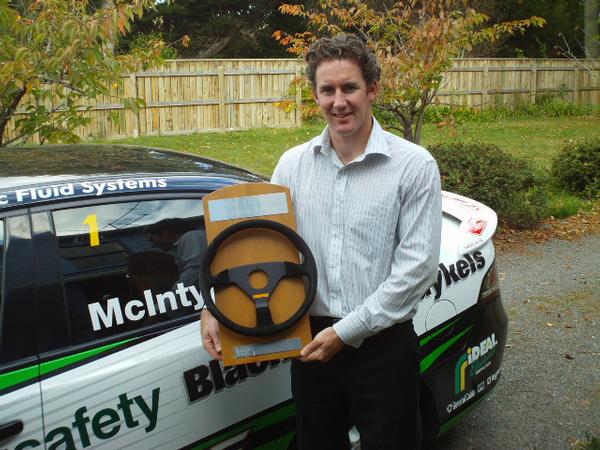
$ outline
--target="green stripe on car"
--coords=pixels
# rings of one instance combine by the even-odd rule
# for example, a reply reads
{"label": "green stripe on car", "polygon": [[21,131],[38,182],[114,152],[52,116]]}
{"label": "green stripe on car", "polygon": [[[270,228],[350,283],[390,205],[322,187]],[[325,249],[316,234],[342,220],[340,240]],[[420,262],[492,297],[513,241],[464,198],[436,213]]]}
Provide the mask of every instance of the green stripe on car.
{"label": "green stripe on car", "polygon": [[34,365],[2,374],[0,376],[0,391],[6,389],[13,387],[17,385],[31,381],[39,377],[80,362],[97,355],[106,352],[135,340],[135,338],[132,338],[81,352],[61,358],[43,363],[40,365]]}
{"label": "green stripe on car", "polygon": [[439,357],[450,347],[470,330],[472,327],[471,325],[464,330],[447,341],[443,344],[438,347],[421,360],[420,367],[420,372],[422,373],[426,372]]}

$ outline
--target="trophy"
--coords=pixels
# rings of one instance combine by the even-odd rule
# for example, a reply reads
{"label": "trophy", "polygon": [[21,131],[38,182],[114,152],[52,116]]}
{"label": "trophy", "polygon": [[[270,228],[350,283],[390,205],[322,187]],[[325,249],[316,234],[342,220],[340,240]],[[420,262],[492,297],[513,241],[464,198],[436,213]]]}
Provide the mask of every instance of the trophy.
{"label": "trophy", "polygon": [[298,356],[302,347],[312,339],[307,313],[316,292],[317,273],[314,258],[307,245],[295,231],[296,225],[289,191],[286,187],[265,183],[244,183],[223,188],[205,196],[203,200],[207,239],[209,245],[202,262],[200,287],[206,306],[220,324],[223,361],[226,366]]}

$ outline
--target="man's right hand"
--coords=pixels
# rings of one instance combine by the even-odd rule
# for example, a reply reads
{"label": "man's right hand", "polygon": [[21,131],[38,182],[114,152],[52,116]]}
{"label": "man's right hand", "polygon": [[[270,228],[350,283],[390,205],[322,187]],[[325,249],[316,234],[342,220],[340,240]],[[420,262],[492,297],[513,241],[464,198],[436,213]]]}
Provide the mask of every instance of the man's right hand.
{"label": "man's right hand", "polygon": [[201,332],[204,349],[214,358],[218,360],[222,360],[220,334],[218,322],[205,307],[201,312]]}

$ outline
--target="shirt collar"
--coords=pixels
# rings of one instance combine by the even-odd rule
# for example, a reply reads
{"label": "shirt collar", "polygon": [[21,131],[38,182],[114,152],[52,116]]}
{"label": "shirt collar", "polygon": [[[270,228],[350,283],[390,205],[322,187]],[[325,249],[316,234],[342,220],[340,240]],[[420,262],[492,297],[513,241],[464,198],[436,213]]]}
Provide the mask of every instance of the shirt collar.
{"label": "shirt collar", "polygon": [[[381,154],[390,158],[391,154],[383,130],[375,117],[372,117],[373,121],[373,125],[367,145],[363,154],[357,159],[360,160],[371,154]],[[315,154],[319,152],[324,155],[329,154],[332,149],[330,135],[328,125],[320,135],[314,139],[313,150]]]}

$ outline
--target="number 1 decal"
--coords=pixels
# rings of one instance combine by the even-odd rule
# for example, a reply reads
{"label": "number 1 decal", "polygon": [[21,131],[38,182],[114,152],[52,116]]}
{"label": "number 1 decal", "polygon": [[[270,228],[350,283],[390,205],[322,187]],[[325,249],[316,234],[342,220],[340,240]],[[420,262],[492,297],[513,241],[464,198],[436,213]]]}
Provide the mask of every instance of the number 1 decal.
{"label": "number 1 decal", "polygon": [[89,214],[82,223],[88,225],[89,229],[90,242],[90,246],[96,246],[100,245],[98,227],[97,222],[97,218],[96,214]]}

